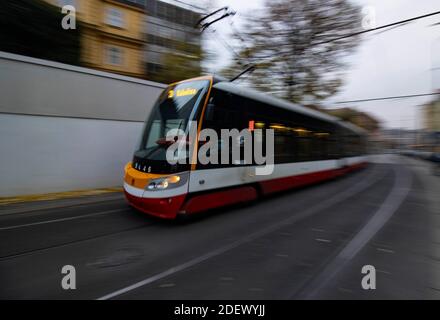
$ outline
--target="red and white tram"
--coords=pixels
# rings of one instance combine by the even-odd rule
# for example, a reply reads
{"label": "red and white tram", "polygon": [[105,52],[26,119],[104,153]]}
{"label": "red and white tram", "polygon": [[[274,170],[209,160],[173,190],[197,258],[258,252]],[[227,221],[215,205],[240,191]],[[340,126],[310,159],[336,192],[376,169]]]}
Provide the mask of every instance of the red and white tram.
{"label": "red and white tram", "polygon": [[[187,215],[226,205],[253,200],[268,194],[321,181],[339,176],[366,165],[366,135],[363,130],[329,115],[307,108],[222,80],[208,76],[186,80],[170,85],[160,96],[145,124],[140,141],[131,162],[125,166],[124,191],[129,203],[142,212],[163,218],[172,219],[179,214]],[[166,158],[167,143],[164,137],[170,129],[189,130],[189,123],[197,122],[197,136],[202,129],[211,128],[220,134],[220,129],[274,129],[274,167],[271,175],[259,175],[251,174],[256,166],[253,162],[246,164],[242,161],[229,164],[200,164],[195,154],[188,156],[197,160],[184,163],[170,164]],[[203,141],[196,141],[192,153],[196,153]],[[225,145],[220,141],[219,148]]]}

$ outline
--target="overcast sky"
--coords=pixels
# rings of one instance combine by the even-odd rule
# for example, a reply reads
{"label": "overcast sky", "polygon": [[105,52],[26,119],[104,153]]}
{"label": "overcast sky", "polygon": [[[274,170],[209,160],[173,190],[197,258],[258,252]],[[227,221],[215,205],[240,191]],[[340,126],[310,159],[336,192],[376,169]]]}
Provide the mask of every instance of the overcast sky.
{"label": "overcast sky", "polygon": [[[334,102],[370,98],[426,93],[432,92],[432,86],[440,89],[440,71],[433,75],[432,68],[440,67],[440,26],[430,26],[440,21],[440,15],[417,21],[407,25],[376,35],[372,33],[364,35],[361,44],[353,55],[349,57],[350,65],[347,69],[344,86],[339,93],[324,105],[331,107],[348,106],[371,113],[381,121],[385,127],[394,127],[417,128],[422,126],[421,106],[431,98],[417,98],[381,101],[351,104],[336,105]],[[216,0],[212,6],[217,8],[226,5],[238,12],[232,19],[227,19],[215,25],[215,34],[207,31],[206,38],[208,47],[217,53],[216,60],[210,67],[213,72],[218,71],[227,64],[231,55],[218,38],[228,41],[232,22],[238,29],[244,15],[250,15],[257,10],[262,8],[264,1],[260,0]],[[387,24],[440,10],[440,0],[350,0],[364,7],[369,6],[375,9],[376,26]],[[186,0],[195,4],[200,4],[205,1],[195,1]]]}

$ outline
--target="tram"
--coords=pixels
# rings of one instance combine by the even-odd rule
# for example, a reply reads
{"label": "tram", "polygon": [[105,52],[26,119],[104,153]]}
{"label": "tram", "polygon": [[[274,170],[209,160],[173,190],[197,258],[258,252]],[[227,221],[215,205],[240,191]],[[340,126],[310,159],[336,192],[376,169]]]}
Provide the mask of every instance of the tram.
{"label": "tram", "polygon": [[[129,204],[144,213],[167,219],[173,219],[180,215],[188,215],[219,207],[255,200],[265,195],[334,178],[367,165],[367,139],[365,130],[327,114],[305,107],[211,76],[206,76],[182,81],[168,86],[159,97],[146,121],[131,162],[125,166],[124,193]],[[267,138],[264,130],[271,129],[273,134],[273,166],[270,174],[258,175],[254,170],[262,166],[254,161],[245,161],[241,158],[225,162],[202,163],[196,154],[207,141],[200,139],[200,133],[206,128],[222,137],[221,130],[248,130],[255,139],[264,142]],[[179,161],[169,161],[168,149],[173,144],[166,138],[170,130],[187,134],[184,142],[185,150],[179,154]],[[237,144],[243,152],[242,139],[227,141],[220,138],[215,144],[222,153],[232,153],[231,146]],[[182,144],[180,134],[173,140]],[[189,139],[191,131],[195,133],[195,139]]]}

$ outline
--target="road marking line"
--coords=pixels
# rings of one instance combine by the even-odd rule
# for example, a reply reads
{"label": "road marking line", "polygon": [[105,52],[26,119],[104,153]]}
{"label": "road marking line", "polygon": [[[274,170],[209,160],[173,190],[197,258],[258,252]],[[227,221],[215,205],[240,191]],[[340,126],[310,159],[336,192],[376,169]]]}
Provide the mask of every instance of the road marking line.
{"label": "road marking line", "polygon": [[317,238],[318,239],[314,239],[319,242],[331,243],[332,241],[327,239]]}
{"label": "road marking line", "polygon": [[393,274],[392,273],[384,270],[376,269],[377,274],[378,273],[381,273],[389,275]]}
{"label": "road marking line", "polygon": [[260,230],[230,244],[219,248],[203,255],[171,268],[128,286],[98,298],[97,300],[107,300],[124,294],[179,272],[194,266],[209,259],[220,255],[226,252],[236,248],[241,245],[252,241],[288,225],[294,223],[339,203],[357,194],[362,192],[379,181],[384,177],[386,172],[382,172],[379,176],[378,172],[373,172],[367,179],[363,179],[352,187],[343,191],[324,201],[294,216],[290,217],[264,229]]}
{"label": "road marking line", "polygon": [[356,235],[324,269],[321,273],[317,276],[300,292],[299,297],[303,299],[313,299],[336,275],[374,236],[385,224],[399,208],[407,196],[411,188],[412,182],[412,176],[408,169],[403,169],[394,168],[395,180],[391,191],[379,208],[373,215],[367,223]]}
{"label": "road marking line", "polygon": [[394,253],[395,251],[388,249],[380,248],[376,248],[378,252],[379,251],[387,253]]}
{"label": "road marking line", "polygon": [[110,210],[91,214],[72,217],[63,218],[44,221],[25,224],[6,227],[2,227],[1,226],[0,231],[16,229],[20,228],[46,224],[59,222],[72,220],[91,217],[117,212],[123,211],[126,209],[113,209],[115,210]]}

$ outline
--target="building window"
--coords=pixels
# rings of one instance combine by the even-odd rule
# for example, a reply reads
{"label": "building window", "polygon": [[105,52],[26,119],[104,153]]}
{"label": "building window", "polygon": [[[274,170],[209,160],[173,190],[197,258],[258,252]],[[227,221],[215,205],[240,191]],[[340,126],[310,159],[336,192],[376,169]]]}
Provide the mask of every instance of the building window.
{"label": "building window", "polygon": [[121,28],[124,27],[124,20],[123,13],[121,10],[114,8],[108,8],[107,11],[107,24],[109,24],[109,25]]}
{"label": "building window", "polygon": [[121,48],[113,46],[107,46],[106,49],[106,61],[108,64],[115,65],[119,66],[123,64],[123,51]]}
{"label": "building window", "polygon": [[158,52],[149,51],[147,54],[147,61],[151,63],[161,64],[162,60],[162,55],[163,57],[164,53]]}
{"label": "building window", "polygon": [[155,74],[157,74],[161,72],[162,70],[162,66],[158,64],[152,63],[147,63],[147,69],[148,73]]}
{"label": "building window", "polygon": [[160,18],[166,19],[167,17],[167,5],[163,3],[159,2],[157,4],[157,16]]}

